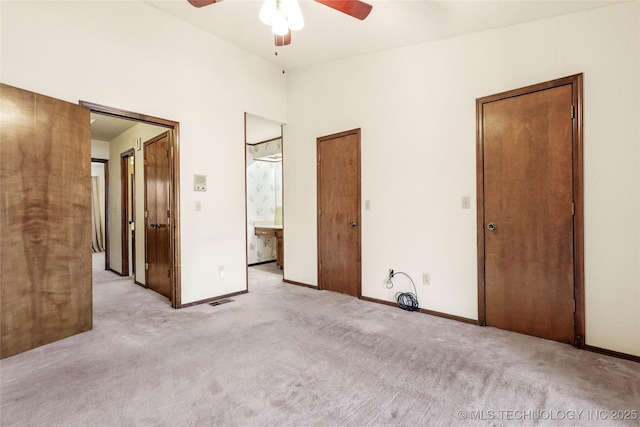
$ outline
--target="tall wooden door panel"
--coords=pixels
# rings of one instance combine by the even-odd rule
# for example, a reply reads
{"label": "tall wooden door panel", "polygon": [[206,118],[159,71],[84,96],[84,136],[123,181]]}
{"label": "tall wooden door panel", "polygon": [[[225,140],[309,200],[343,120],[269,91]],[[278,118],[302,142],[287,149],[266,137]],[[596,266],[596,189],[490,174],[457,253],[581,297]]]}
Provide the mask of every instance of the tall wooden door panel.
{"label": "tall wooden door panel", "polygon": [[171,299],[170,264],[171,260],[170,251],[170,204],[169,193],[170,173],[169,150],[169,132],[146,142],[144,146],[144,164],[145,200],[145,241],[147,270],[146,275],[146,285],[151,289]]}
{"label": "tall wooden door panel", "polygon": [[1,115],[0,156],[0,198],[1,342],[1,358],[9,356],[91,329],[92,320],[90,130],[89,110],[84,107],[2,84],[0,88]]}
{"label": "tall wooden door panel", "polygon": [[135,251],[132,243],[134,238],[135,232],[132,228],[135,218],[135,192],[134,178],[135,164],[134,166],[135,152],[133,148],[120,154],[120,176],[121,198],[121,232],[120,236],[121,256],[121,273],[125,276],[135,276]]}
{"label": "tall wooden door panel", "polygon": [[479,212],[484,218],[478,227],[484,227],[480,235],[484,236],[484,280],[486,324],[491,326],[553,340],[574,344],[575,336],[574,290],[573,169],[573,88],[571,83],[480,103],[483,161],[482,167],[483,185]]}
{"label": "tall wooden door panel", "polygon": [[360,129],[320,138],[317,142],[318,180],[318,231],[319,285],[320,289],[332,290],[358,297],[361,297],[361,262],[360,201]]}

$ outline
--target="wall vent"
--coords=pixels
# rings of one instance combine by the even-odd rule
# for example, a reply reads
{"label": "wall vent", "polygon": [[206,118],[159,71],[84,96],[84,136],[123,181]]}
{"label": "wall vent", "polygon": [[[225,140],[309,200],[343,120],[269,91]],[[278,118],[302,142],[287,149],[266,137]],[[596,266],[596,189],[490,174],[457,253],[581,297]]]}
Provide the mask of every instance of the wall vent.
{"label": "wall vent", "polygon": [[223,299],[219,300],[209,303],[210,306],[216,306],[227,303],[234,301],[232,299],[226,298],[228,299]]}

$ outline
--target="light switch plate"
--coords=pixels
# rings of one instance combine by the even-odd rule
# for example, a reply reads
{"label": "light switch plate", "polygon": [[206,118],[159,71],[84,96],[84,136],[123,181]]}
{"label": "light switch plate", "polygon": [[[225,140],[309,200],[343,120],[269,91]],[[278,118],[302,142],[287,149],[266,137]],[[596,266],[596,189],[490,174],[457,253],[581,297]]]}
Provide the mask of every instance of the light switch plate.
{"label": "light switch plate", "polygon": [[463,196],[462,199],[462,209],[470,209],[470,196]]}

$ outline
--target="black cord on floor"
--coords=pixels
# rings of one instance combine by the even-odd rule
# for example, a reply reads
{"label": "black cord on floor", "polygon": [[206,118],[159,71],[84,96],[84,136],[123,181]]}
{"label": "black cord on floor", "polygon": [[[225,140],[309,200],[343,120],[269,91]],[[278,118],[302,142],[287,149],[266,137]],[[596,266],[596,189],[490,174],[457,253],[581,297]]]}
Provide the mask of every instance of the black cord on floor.
{"label": "black cord on floor", "polygon": [[395,297],[399,307],[404,310],[411,311],[419,311],[419,305],[417,297],[417,290],[414,282],[411,277],[407,274],[403,272],[395,272],[390,275],[389,280],[390,285],[387,286],[390,290],[393,286],[393,279],[396,275],[401,274],[407,277],[411,282],[413,286],[415,293],[407,292],[398,292]]}

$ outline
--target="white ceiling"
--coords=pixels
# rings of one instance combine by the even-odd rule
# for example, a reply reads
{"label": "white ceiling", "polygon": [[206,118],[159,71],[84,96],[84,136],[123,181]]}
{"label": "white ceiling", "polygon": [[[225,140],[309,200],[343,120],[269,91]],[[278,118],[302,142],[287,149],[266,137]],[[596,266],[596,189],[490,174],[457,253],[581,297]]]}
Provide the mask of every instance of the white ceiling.
{"label": "white ceiling", "polygon": [[125,131],[136,125],[137,121],[123,119],[101,114],[91,113],[91,139],[105,141],[110,141]]}
{"label": "white ceiling", "polygon": [[622,2],[614,0],[559,0],[530,1],[512,0],[496,1],[470,0],[429,1],[425,0],[372,0],[367,2],[373,5],[373,9],[367,20],[361,21],[310,0],[299,0],[305,21],[305,28],[292,34],[292,45],[276,48],[269,27],[260,22],[258,16],[261,5],[260,0],[226,0],[201,8],[195,8],[185,0],[146,0],[153,6],[279,65],[287,69],[399,47],[542,19],[614,4]]}

